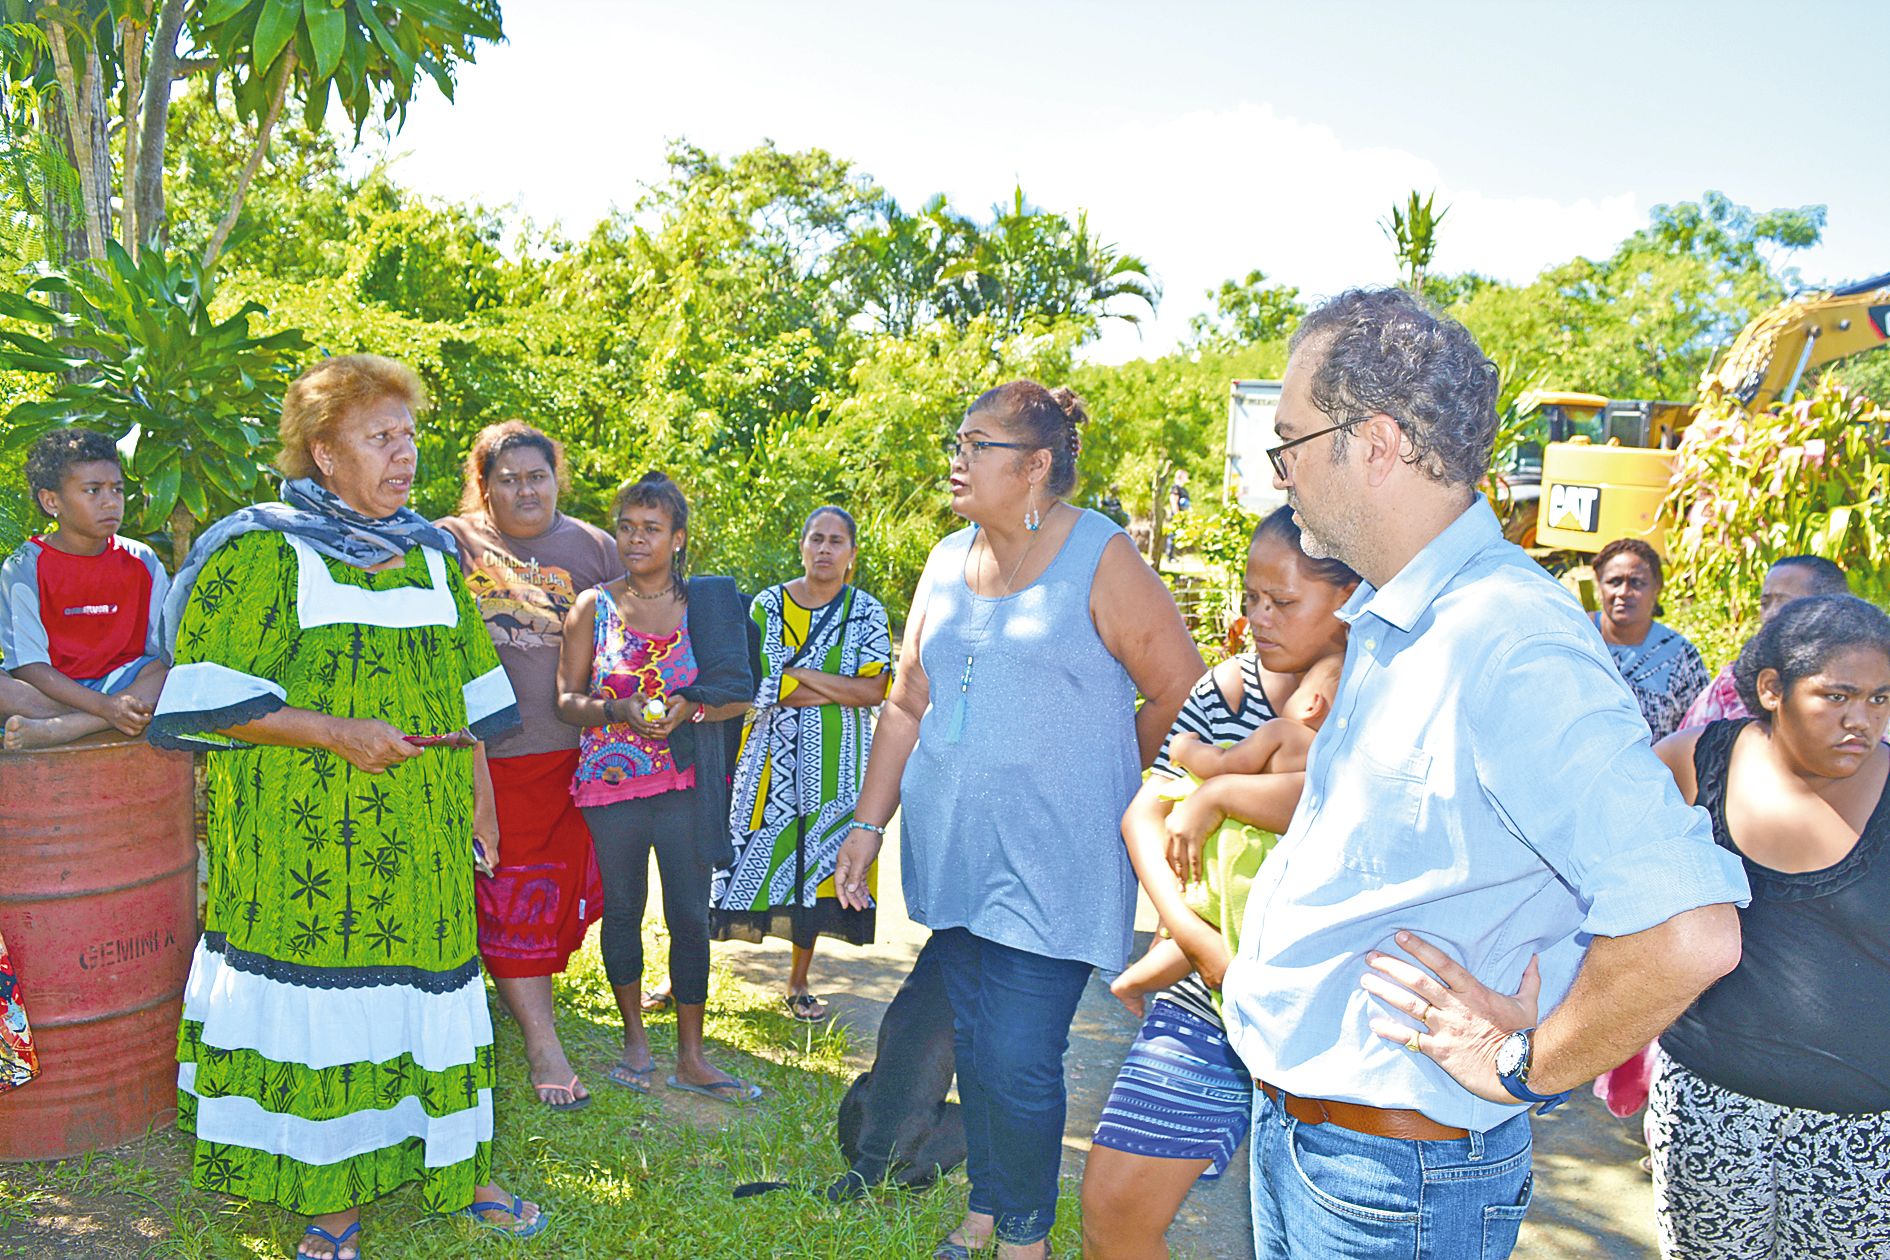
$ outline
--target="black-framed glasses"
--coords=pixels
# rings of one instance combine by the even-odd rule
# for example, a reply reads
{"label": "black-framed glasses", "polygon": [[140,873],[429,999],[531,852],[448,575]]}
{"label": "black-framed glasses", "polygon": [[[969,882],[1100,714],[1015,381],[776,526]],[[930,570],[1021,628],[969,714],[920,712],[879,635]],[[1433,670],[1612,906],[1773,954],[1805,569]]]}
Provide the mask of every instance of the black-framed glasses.
{"label": "black-framed glasses", "polygon": [[1278,478],[1282,481],[1290,480],[1283,456],[1286,451],[1320,437],[1339,431],[1348,429],[1370,417],[1359,417],[1338,423],[1269,448],[1265,451]]}
{"label": "black-framed glasses", "polygon": [[1022,450],[1040,449],[1031,444],[990,440],[962,440],[955,436],[942,439],[941,449],[948,460],[954,461],[962,457],[967,463],[978,453],[991,448]]}

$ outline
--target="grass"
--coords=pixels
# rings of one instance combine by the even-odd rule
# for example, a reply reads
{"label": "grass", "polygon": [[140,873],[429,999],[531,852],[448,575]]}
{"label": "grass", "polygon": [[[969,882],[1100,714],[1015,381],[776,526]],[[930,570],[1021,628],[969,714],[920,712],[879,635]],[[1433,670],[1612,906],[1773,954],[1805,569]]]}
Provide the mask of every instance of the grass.
{"label": "grass", "polygon": [[[528,1085],[519,1030],[493,1001],[501,1074],[495,1102],[494,1179],[552,1212],[546,1232],[522,1244],[422,1210],[412,1186],[375,1203],[364,1212],[365,1254],[376,1260],[451,1260],[480,1255],[531,1257],[814,1257],[861,1260],[927,1255],[965,1207],[962,1170],[924,1196],[887,1189],[859,1203],[835,1208],[816,1192],[844,1169],[833,1135],[838,1103],[854,1074],[844,1027],[798,1025],[783,1012],[777,993],[746,984],[718,965],[713,974],[707,1028],[712,1060],[767,1091],[760,1103],[736,1106],[669,1091],[660,1084],[673,1065],[674,1015],[648,1017],[660,1083],[647,1098],[608,1084],[603,1073],[620,1048],[620,1029],[593,936],[557,985],[561,1036],[596,1100],[579,1113],[555,1113],[540,1107]],[[92,1255],[207,1260],[289,1256],[302,1223],[280,1209],[202,1192],[185,1182],[189,1147],[173,1129],[127,1146],[47,1164],[0,1166],[0,1256]],[[1067,1177],[1053,1244],[1059,1254],[1076,1254],[1080,1247],[1075,1182]],[[734,1201],[732,1187],[760,1179],[810,1187]],[[652,980],[666,967],[658,934],[651,931],[647,956]]]}

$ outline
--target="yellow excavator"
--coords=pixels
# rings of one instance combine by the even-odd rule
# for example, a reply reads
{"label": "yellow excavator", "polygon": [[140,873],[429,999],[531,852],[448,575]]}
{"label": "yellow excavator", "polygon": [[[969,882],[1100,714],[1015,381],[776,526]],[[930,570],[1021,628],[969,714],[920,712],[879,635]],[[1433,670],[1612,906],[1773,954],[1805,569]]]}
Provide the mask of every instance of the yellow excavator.
{"label": "yellow excavator", "polygon": [[[1607,399],[1596,395],[1533,391],[1518,401],[1526,410],[1533,406],[1544,419],[1533,533],[1525,522],[1510,533],[1519,542],[1541,549],[1592,554],[1616,537],[1643,537],[1665,555],[1657,510],[1667,491],[1678,436],[1698,411],[1699,403]],[[1890,273],[1841,288],[1798,295],[1764,312],[1741,330],[1726,354],[1707,369],[1698,388],[1702,403],[1731,397],[1753,412],[1792,396],[1806,371],[1890,341]],[[1526,484],[1528,470],[1520,467],[1509,480]]]}

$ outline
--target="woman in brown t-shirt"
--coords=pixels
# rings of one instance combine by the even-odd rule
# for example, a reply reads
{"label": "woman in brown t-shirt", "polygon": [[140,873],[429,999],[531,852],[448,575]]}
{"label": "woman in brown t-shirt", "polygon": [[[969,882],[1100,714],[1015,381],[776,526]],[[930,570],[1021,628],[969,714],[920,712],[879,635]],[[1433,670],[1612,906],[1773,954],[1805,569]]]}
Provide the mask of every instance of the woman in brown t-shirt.
{"label": "woman in brown t-shirt", "polygon": [[462,566],[519,704],[523,725],[488,746],[504,860],[491,878],[476,882],[480,953],[501,997],[522,1029],[533,1083],[543,1104],[556,1111],[586,1106],[590,1098],[564,1052],[555,1027],[552,981],[602,912],[602,891],[589,832],[568,791],[578,760],[578,730],[555,717],[554,706],[563,620],[577,593],[620,576],[623,569],[612,540],[603,531],[557,512],[558,494],[566,479],[561,446],[541,432],[515,419],[486,427],[477,435],[467,459],[460,513],[438,522],[459,542]]}

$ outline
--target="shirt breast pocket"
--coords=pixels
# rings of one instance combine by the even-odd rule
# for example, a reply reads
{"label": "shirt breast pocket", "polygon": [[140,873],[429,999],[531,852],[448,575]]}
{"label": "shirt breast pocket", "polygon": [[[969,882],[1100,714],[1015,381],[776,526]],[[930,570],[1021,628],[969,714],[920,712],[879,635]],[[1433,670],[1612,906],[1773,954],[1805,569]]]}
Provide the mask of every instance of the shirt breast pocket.
{"label": "shirt breast pocket", "polygon": [[1361,743],[1355,750],[1364,808],[1342,847],[1339,860],[1346,868],[1391,882],[1406,878],[1426,865],[1420,834],[1433,759],[1429,751],[1407,746]]}

